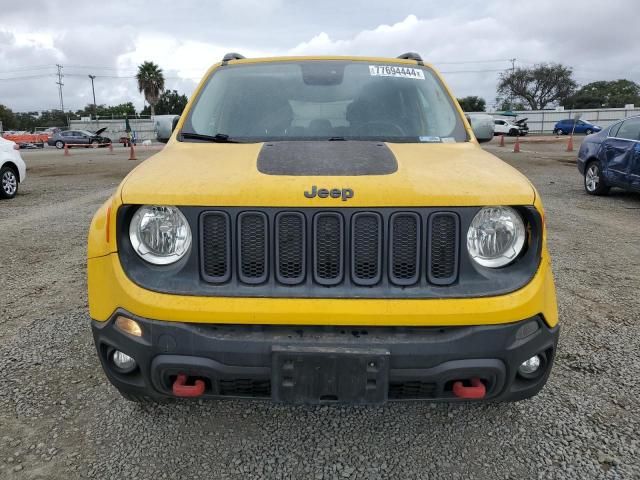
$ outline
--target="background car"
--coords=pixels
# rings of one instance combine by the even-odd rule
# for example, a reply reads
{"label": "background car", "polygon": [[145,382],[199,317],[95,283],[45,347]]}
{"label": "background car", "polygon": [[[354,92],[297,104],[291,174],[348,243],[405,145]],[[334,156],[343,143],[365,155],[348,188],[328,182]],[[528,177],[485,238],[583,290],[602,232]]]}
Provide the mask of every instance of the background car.
{"label": "background car", "polygon": [[476,113],[474,114],[467,114],[465,115],[473,130],[477,140],[480,143],[491,141],[494,135],[494,123],[492,115]]}
{"label": "background car", "polygon": [[528,118],[524,118],[522,119],[516,120],[515,119],[514,124],[518,126],[520,130],[520,135],[523,136],[527,135],[529,132],[529,128],[527,123],[525,122],[529,119]]}
{"label": "background car", "polygon": [[159,142],[163,143],[167,143],[172,133],[175,122],[179,119],[179,115],[156,115],[154,118],[154,127],[156,134],[156,138]]}
{"label": "background car", "polygon": [[634,191],[640,192],[640,116],[635,116],[616,123],[609,128],[586,138],[582,144],[578,154],[578,169],[584,177],[584,185],[587,193],[593,195],[602,195],[608,193],[610,187],[615,186]]}
{"label": "background car", "polygon": [[520,135],[520,127],[516,124],[508,120],[504,119],[494,119],[494,135],[503,135],[516,136]]}
{"label": "background car", "polygon": [[26,166],[19,152],[19,146],[14,142],[0,137],[0,198],[9,199],[15,197],[18,191],[19,184],[25,180],[26,176]]}
{"label": "background car", "polygon": [[47,142],[49,146],[54,146],[59,149],[63,149],[66,143],[70,147],[79,145],[84,146],[104,147],[111,143],[111,138],[100,136],[107,128],[102,128],[93,133],[86,130],[70,130],[58,132],[51,136]]}
{"label": "background car", "polygon": [[556,123],[552,132],[557,135],[566,135],[571,133],[591,135],[590,134],[599,132],[603,129],[599,126],[583,120],[569,119],[565,119]]}

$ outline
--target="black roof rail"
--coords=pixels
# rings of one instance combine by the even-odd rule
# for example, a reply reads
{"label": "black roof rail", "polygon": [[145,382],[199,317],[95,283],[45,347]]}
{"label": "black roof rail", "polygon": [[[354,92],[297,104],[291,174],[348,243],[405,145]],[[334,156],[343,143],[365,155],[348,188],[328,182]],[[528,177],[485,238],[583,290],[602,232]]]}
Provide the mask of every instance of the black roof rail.
{"label": "black roof rail", "polygon": [[418,62],[418,64],[423,65],[423,61],[421,56],[417,53],[413,52],[409,52],[401,54],[396,58],[400,59],[405,59],[414,60]]}
{"label": "black roof rail", "polygon": [[225,54],[222,61],[222,65],[226,65],[229,61],[234,60],[244,59],[247,58],[238,53],[232,52]]}

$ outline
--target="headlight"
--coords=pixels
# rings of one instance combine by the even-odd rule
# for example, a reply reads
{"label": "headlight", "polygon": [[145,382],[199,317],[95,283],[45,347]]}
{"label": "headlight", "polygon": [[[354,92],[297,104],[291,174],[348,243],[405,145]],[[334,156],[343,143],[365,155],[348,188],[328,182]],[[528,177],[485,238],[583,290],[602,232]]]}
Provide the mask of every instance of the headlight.
{"label": "headlight", "polygon": [[521,217],[512,207],[485,207],[478,212],[472,221],[467,234],[467,248],[472,259],[480,265],[493,268],[505,266],[514,260],[522,250],[526,236],[525,227]]}
{"label": "headlight", "polygon": [[153,264],[162,265],[167,265],[175,262],[182,258],[189,250],[191,243],[191,229],[185,217],[176,207],[166,206],[143,206],[136,211],[131,221],[129,231],[131,244],[138,255],[145,260]]}

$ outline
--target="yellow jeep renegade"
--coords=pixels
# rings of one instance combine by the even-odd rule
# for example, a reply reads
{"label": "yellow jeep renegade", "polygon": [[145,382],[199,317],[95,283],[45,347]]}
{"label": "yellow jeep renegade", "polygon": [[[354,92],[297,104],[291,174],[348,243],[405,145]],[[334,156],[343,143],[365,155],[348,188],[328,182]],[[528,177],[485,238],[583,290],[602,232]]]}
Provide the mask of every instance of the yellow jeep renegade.
{"label": "yellow jeep renegade", "polygon": [[165,149],[134,169],[95,215],[89,232],[88,277],[90,312],[97,351],[108,378],[125,397],[136,402],[180,397],[272,399],[279,402],[376,404],[391,400],[468,401],[519,400],[537,394],[549,376],[560,331],[541,198],[523,175],[479,147],[478,138],[440,76],[415,53],[394,58],[328,57],[292,57],[249,59],[231,53],[208,71],[179,120]]}

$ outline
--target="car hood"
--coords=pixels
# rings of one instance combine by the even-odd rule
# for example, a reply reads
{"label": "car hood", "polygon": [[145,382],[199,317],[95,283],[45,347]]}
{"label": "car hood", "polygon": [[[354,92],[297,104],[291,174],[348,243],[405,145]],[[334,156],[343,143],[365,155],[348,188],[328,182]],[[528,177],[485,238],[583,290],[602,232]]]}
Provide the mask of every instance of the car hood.
{"label": "car hood", "polygon": [[106,128],[108,127],[104,127],[102,128],[101,128],[96,131],[95,131],[94,135],[99,136],[108,129]]}
{"label": "car hood", "polygon": [[[259,168],[258,159],[266,143],[242,144],[189,143],[172,141],[160,152],[144,162],[131,172],[123,182],[120,191],[122,202],[126,204],[153,204],[215,206],[300,206],[307,207],[378,206],[471,206],[504,204],[513,205],[532,205],[536,194],[529,181],[515,169],[473,143],[390,143],[385,145],[395,159],[394,168],[376,168],[368,172],[367,158],[359,158],[356,152],[348,160],[359,159],[359,167],[350,174],[348,170],[338,174],[324,175],[313,172],[296,171],[295,165],[279,169],[277,155],[271,158],[270,168]],[[347,199],[304,195],[315,186],[319,189],[351,189],[353,197]],[[331,155],[332,144],[357,144],[365,142],[305,142],[315,144],[313,155],[318,156],[326,146],[328,159]]]}

